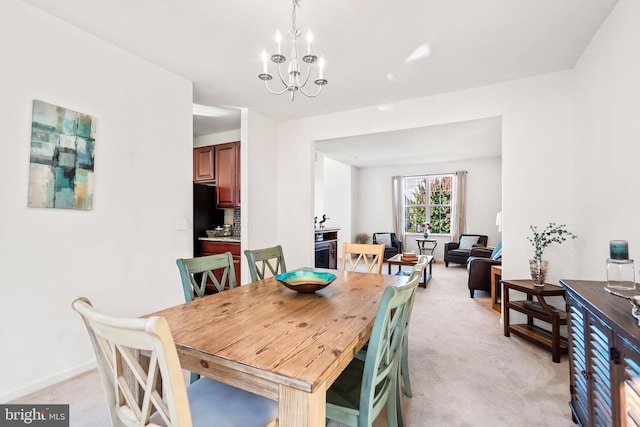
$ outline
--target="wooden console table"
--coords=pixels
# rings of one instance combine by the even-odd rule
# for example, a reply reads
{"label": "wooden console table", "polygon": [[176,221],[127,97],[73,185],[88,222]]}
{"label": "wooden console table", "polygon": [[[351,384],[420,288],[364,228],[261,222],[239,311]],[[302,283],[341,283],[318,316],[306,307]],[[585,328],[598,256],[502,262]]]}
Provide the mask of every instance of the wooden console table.
{"label": "wooden console table", "polygon": [[499,312],[501,311],[501,285],[502,269],[501,265],[492,265],[490,273],[491,277],[491,303],[493,309]]}
{"label": "wooden console table", "polygon": [[[545,301],[545,297],[554,296],[565,296],[565,291],[563,287],[554,285],[534,286],[532,280],[502,280],[503,289],[502,290],[504,336],[509,337],[513,333],[541,347],[551,351],[553,362],[559,363],[561,354],[568,354],[568,340],[560,335],[560,326],[568,324],[566,311],[553,308]],[[510,324],[509,309],[524,313],[527,317],[527,324]],[[526,300],[510,301],[509,290],[519,291],[526,295]],[[551,327],[551,332],[533,324],[534,318],[549,323]],[[537,301],[532,301],[535,295]]]}

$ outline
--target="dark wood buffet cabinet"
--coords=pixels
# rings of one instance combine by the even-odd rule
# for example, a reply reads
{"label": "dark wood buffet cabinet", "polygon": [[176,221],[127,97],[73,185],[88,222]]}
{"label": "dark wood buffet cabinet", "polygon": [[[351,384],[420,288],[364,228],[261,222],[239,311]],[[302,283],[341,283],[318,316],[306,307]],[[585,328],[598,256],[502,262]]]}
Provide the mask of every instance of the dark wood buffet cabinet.
{"label": "dark wood buffet cabinet", "polygon": [[632,306],[628,301],[609,294],[604,288],[607,282],[574,280],[561,280],[561,284],[566,288],[569,348],[571,407],[574,419],[582,426],[640,426],[640,329],[636,319],[631,315]]}

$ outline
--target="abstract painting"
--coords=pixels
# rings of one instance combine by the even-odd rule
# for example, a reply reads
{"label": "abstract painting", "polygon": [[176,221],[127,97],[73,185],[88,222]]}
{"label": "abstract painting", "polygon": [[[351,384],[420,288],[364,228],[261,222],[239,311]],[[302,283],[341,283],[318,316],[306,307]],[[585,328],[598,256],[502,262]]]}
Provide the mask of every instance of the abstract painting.
{"label": "abstract painting", "polygon": [[30,173],[28,207],[37,207],[90,210],[93,206],[94,186],[95,119],[91,116],[70,110],[38,100],[34,100],[31,132]]}

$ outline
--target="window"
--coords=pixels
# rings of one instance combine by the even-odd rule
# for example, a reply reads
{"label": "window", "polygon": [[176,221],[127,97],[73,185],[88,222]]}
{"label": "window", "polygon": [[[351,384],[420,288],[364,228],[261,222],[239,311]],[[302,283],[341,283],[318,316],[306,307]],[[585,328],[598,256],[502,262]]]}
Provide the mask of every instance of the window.
{"label": "window", "polygon": [[404,207],[404,228],[406,233],[417,233],[422,232],[421,224],[430,223],[432,227],[430,232],[436,234],[451,234],[451,220],[453,196],[453,174],[445,175],[432,175],[403,177]]}

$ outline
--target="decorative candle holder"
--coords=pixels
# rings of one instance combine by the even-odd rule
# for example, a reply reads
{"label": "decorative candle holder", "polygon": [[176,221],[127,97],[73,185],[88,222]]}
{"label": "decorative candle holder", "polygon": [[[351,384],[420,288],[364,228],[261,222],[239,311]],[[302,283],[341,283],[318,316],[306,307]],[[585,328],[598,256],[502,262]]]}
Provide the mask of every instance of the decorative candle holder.
{"label": "decorative candle holder", "polygon": [[636,290],[634,263],[634,260],[624,259],[607,259],[607,288],[618,290]]}
{"label": "decorative candle holder", "polygon": [[628,241],[624,240],[610,240],[610,259],[617,260],[628,260],[629,256],[628,255]]}

